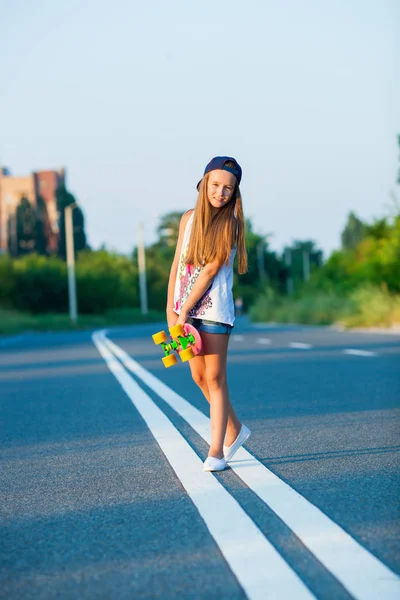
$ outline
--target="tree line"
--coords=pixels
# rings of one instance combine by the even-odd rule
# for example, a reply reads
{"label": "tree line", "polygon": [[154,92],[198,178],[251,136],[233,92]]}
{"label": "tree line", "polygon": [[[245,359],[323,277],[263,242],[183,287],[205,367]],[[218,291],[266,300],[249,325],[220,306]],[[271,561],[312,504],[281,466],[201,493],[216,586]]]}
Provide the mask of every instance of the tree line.
{"label": "tree line", "polygon": [[[255,232],[251,220],[246,221],[246,244],[248,255],[248,272],[242,276],[234,275],[234,296],[241,299],[245,312],[253,308],[252,314],[258,313],[274,318],[272,308],[287,297],[297,301],[307,297],[305,305],[310,306],[311,295],[325,294],[324,300],[337,305],[365,286],[375,286],[390,295],[400,295],[400,208],[393,193],[394,201],[390,216],[377,218],[370,223],[364,222],[353,212],[349,214],[341,236],[341,248],[335,251],[325,260],[322,251],[313,240],[296,240],[279,254],[270,248],[267,237]],[[67,288],[64,210],[66,206],[76,203],[74,196],[64,188],[59,188],[56,195],[59,220],[59,232],[57,252],[49,256],[45,241],[46,213],[44,203],[39,200],[35,209],[23,197],[16,211],[16,237],[18,244],[8,246],[13,252],[0,257],[0,306],[33,312],[67,312]],[[136,247],[130,256],[122,256],[103,249],[94,251],[87,246],[83,212],[78,207],[73,210],[78,304],[80,313],[99,314],[115,308],[138,308],[140,304],[138,262],[138,252]],[[147,281],[149,308],[161,311],[165,309],[169,271],[173,259],[182,212],[170,212],[161,217],[157,232],[157,241],[146,248]],[[400,170],[397,178],[400,184]]]}
{"label": "tree line", "polygon": [[[248,310],[266,290],[272,290],[275,295],[299,297],[306,292],[315,291],[337,292],[346,295],[362,284],[385,285],[391,293],[400,293],[400,214],[378,219],[369,224],[363,222],[352,212],[342,233],[342,248],[333,252],[325,262],[321,251],[312,240],[298,240],[279,253],[271,250],[264,237],[253,230],[252,223],[248,220],[246,241],[249,261],[249,271],[244,275],[234,277],[234,296],[243,300],[244,310]],[[0,306],[33,312],[66,312],[68,308],[66,263],[62,256],[51,256],[30,253],[16,257],[5,255],[0,258]],[[104,249],[94,251],[88,248],[77,251],[76,270],[79,312],[90,314],[100,314],[110,309],[122,307],[139,307],[140,303],[137,247],[130,256],[122,256]],[[159,225],[157,241],[146,248],[146,267],[149,308],[155,310],[165,310],[169,271],[173,258],[181,213],[173,212],[163,216]],[[286,258],[289,251],[292,257],[290,265]],[[289,277],[293,284],[293,290],[288,285]],[[307,253],[307,270],[304,260]]]}

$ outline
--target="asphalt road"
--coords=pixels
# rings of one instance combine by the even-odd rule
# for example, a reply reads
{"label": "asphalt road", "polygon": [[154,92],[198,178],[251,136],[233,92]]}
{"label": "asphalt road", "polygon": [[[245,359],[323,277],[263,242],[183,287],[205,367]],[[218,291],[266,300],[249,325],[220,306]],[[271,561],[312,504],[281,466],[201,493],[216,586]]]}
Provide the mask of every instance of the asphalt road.
{"label": "asphalt road", "polygon": [[1,454],[1,544],[0,597],[10,599],[90,598],[169,599],[343,599],[354,598],[380,600],[400,597],[399,498],[400,335],[342,332],[329,328],[293,326],[251,326],[244,317],[238,320],[230,341],[228,375],[232,403],[240,419],[251,429],[252,435],[225,472],[214,474],[202,471],[209,440],[208,405],[191,379],[188,364],[165,369],[161,362],[161,352],[150,337],[165,324],[113,329],[103,333],[28,334],[0,341]]}

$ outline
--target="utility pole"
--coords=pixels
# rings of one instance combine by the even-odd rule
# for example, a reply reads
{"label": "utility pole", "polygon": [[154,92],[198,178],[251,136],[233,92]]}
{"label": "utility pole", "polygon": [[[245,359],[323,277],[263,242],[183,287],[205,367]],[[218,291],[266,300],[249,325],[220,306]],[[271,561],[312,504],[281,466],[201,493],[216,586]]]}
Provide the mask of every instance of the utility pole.
{"label": "utility pole", "polygon": [[138,256],[139,278],[140,293],[141,311],[143,315],[148,313],[147,291],[146,276],[145,251],[143,240],[143,227],[141,223],[139,223],[138,228]]}
{"label": "utility pole", "polygon": [[288,268],[287,287],[287,292],[290,296],[292,294],[294,290],[294,286],[293,281],[291,270],[292,262],[292,254],[290,249],[286,247],[285,252],[285,264]]}
{"label": "utility pole", "polygon": [[75,202],[65,207],[64,211],[65,221],[65,234],[66,248],[67,262],[68,284],[69,310],[70,318],[73,323],[77,323],[77,299],[76,288],[75,265],[74,237],[73,234],[73,222],[72,211],[77,206]]}

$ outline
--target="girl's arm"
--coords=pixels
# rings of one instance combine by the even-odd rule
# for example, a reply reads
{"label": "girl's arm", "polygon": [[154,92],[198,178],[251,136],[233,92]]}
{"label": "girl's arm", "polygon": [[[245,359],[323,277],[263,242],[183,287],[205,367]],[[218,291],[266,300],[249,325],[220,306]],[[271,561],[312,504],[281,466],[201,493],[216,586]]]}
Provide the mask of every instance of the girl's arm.
{"label": "girl's arm", "polygon": [[174,292],[176,279],[178,271],[180,255],[183,241],[184,233],[187,222],[193,211],[194,210],[188,210],[182,217],[180,223],[178,240],[173,261],[171,266],[168,285],[167,300],[166,312],[168,327],[175,325],[178,317],[174,310]]}
{"label": "girl's arm", "polygon": [[201,298],[209,288],[222,265],[215,261],[206,265],[199,274],[190,293],[181,308],[180,314],[175,324],[183,324],[187,321],[190,311]]}

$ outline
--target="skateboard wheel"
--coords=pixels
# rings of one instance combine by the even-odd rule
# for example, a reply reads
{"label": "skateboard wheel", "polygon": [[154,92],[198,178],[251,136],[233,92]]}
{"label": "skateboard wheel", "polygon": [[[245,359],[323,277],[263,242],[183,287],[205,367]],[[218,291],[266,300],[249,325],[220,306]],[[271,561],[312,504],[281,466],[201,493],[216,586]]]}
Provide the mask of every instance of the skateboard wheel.
{"label": "skateboard wheel", "polygon": [[171,326],[173,327],[169,328],[169,332],[172,338],[175,338],[179,336],[185,336],[183,327],[180,323],[179,325]]}
{"label": "skateboard wheel", "polygon": [[162,358],[162,361],[165,367],[168,368],[175,365],[178,361],[175,355],[176,354],[172,354]]}
{"label": "skateboard wheel", "polygon": [[180,353],[180,357],[183,363],[193,358],[195,355],[192,349],[191,348],[187,348],[187,349],[181,351]]}
{"label": "skateboard wheel", "polygon": [[166,342],[168,338],[167,337],[165,332],[163,331],[162,331],[152,335],[152,336],[154,343],[157,345],[162,344],[160,343]]}

